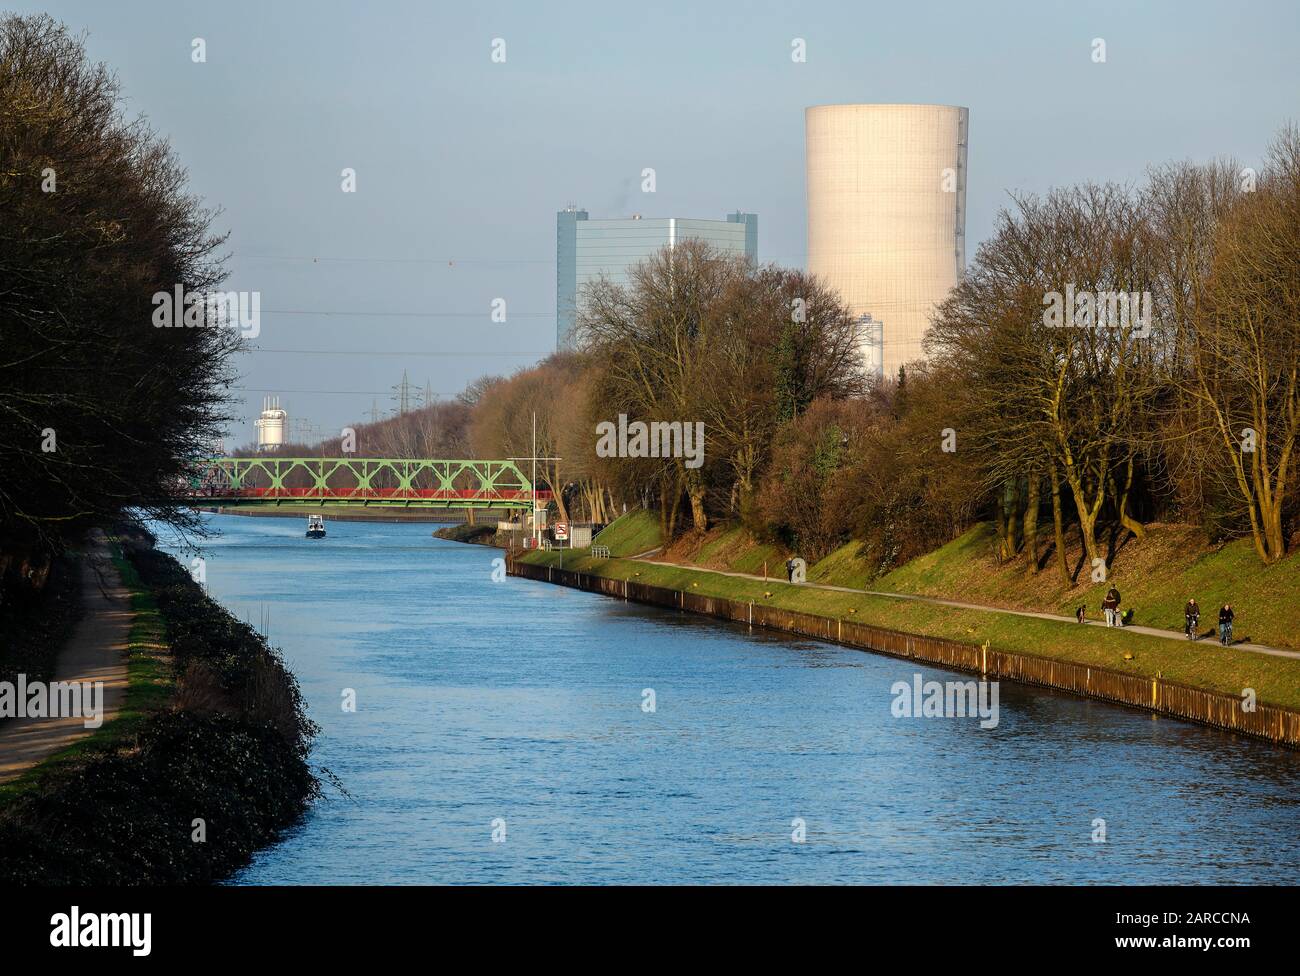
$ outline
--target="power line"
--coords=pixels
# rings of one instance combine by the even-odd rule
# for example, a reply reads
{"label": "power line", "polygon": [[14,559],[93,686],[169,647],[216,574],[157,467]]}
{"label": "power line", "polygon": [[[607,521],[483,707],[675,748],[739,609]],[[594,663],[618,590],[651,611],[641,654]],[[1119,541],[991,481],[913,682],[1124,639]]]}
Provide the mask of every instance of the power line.
{"label": "power line", "polygon": [[[307,315],[329,317],[347,316],[352,317],[396,317],[475,318],[490,317],[491,311],[440,312],[416,311],[335,311],[292,309],[261,309],[262,314]],[[555,318],[555,312],[509,312],[507,316],[526,318],[538,317]]]}
{"label": "power line", "polygon": [[[497,258],[401,257],[377,256],[307,255],[284,255],[243,253],[234,252],[233,258],[251,260],[320,263],[422,264],[442,265],[453,268],[463,265],[498,265],[503,264],[546,265],[555,266],[555,257],[536,258],[501,257]],[[765,254],[763,258],[764,262],[781,261],[806,261],[809,251]],[[932,253],[934,249],[924,244],[912,247],[891,246],[888,253]],[[837,257],[846,258],[864,257],[879,252],[862,250],[843,250],[835,252]]]}
{"label": "power line", "polygon": [[[281,388],[270,389],[252,388],[240,386],[231,386],[228,390],[243,392],[292,394],[365,396],[391,398],[393,394],[393,390],[377,391],[337,390],[288,390]],[[432,393],[435,397],[452,396],[455,394],[439,393]]]}
{"label": "power line", "polygon": [[453,267],[465,264],[469,265],[488,264],[556,264],[555,259],[479,258],[366,257],[285,255],[237,254],[235,256],[255,260],[281,261],[366,263],[435,264],[447,265]]}
{"label": "power line", "polygon": [[550,355],[553,350],[508,352],[498,351],[485,352],[463,351],[402,351],[356,350],[294,349],[268,348],[255,346],[242,351],[247,352],[306,355],[397,356],[471,357],[526,357],[535,356],[542,357]]}

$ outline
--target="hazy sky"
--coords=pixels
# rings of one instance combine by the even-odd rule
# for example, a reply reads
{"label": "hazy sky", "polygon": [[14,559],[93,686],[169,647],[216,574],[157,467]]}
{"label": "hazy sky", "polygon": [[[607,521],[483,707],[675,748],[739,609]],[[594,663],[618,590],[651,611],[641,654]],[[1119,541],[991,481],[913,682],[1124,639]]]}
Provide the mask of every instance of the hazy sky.
{"label": "hazy sky", "polygon": [[[479,374],[510,372],[551,352],[555,335],[555,211],[574,201],[597,217],[628,215],[720,217],[735,208],[759,213],[759,260],[804,266],[803,108],[829,102],[933,102],[970,107],[967,255],[987,234],[1008,190],[1038,190],[1083,179],[1135,181],[1153,161],[1232,155],[1253,164],[1284,120],[1300,118],[1300,3],[1274,2],[1051,3],[685,2],[508,3],[89,0],[33,5],[9,1],[9,10],[48,12],[87,35],[90,55],[116,68],[132,111],[145,114],[190,169],[192,190],[223,211],[216,226],[230,232],[229,288],[262,292],[260,348],[240,358],[243,411],[229,444],[247,442],[264,392],[280,393],[289,410],[329,433],[392,405],[390,389],[407,369],[413,384],[450,396]],[[506,298],[508,322],[490,322],[490,302]],[[639,191],[644,167],[657,170],[657,193]],[[357,193],[340,191],[342,168],[357,170]],[[206,40],[206,64],[190,60],[195,37]],[[807,63],[790,59],[794,38],[806,40]],[[1106,40],[1106,63],[1092,62],[1094,37]],[[505,40],[505,63],[491,61],[493,38]]]}

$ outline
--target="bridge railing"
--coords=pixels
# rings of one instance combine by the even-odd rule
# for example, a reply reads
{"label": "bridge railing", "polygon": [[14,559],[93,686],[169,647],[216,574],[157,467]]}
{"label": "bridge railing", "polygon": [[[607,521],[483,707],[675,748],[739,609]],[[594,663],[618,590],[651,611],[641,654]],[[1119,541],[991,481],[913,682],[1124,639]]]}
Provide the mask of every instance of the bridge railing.
{"label": "bridge railing", "polygon": [[328,489],[324,488],[232,488],[214,485],[191,488],[185,497],[200,498],[241,498],[372,499],[471,500],[496,500],[516,502],[526,502],[535,497],[539,501],[551,501],[553,493],[546,490],[533,491],[517,489],[474,490],[367,488]]}
{"label": "bridge railing", "polygon": [[187,489],[179,493],[189,500],[344,502],[415,503],[453,507],[460,503],[487,508],[495,504],[516,508],[527,507],[534,498],[543,503],[552,499],[552,492],[537,491],[512,460],[459,460],[339,457],[301,458],[266,454],[237,458],[231,457],[211,458],[195,463]]}

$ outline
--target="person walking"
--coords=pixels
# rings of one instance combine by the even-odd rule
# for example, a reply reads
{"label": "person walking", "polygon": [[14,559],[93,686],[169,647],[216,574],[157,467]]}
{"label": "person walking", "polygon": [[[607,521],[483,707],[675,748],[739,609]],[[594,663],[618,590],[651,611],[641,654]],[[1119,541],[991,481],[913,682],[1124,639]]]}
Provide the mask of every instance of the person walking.
{"label": "person walking", "polygon": [[1103,599],[1102,608],[1108,627],[1115,627],[1120,625],[1119,607],[1121,598],[1118,590],[1113,585],[1108,591]]}
{"label": "person walking", "polygon": [[1198,635],[1199,617],[1199,606],[1194,597],[1190,598],[1185,606],[1185,633],[1187,638],[1193,640],[1197,639]]}
{"label": "person walking", "polygon": [[1232,641],[1232,636],[1234,613],[1230,604],[1224,604],[1219,612],[1218,619],[1218,626],[1221,644],[1227,647]]}

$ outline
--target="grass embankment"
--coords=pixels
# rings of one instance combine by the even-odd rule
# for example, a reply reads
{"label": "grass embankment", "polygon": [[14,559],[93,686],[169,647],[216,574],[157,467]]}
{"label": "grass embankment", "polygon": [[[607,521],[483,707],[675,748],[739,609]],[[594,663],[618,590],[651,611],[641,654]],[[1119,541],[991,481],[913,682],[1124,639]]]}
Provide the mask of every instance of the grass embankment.
{"label": "grass embankment", "polygon": [[[1134,609],[1134,624],[1181,631],[1185,601],[1194,595],[1201,607],[1202,633],[1211,633],[1220,605],[1231,602],[1236,613],[1235,638],[1281,647],[1300,648],[1300,554],[1294,553],[1271,567],[1262,564],[1248,538],[1208,549],[1192,526],[1152,525],[1145,540],[1129,540],[1112,558],[1106,583],[1091,584],[1087,567],[1078,574],[1085,584],[1067,588],[1053,563],[1030,578],[1024,558],[999,566],[993,555],[993,534],[990,526],[981,524],[942,548],[918,558],[870,584],[871,589],[940,596],[1017,609],[1041,610],[1072,616],[1077,606],[1086,605],[1090,619],[1100,618],[1100,603],[1109,585],[1117,586],[1123,598],[1122,607]],[[1082,555],[1075,550],[1068,554],[1072,570]],[[827,574],[844,578],[843,570]]]}
{"label": "grass embankment", "polygon": [[175,679],[166,636],[166,627],[156,601],[141,579],[134,565],[123,556],[120,549],[115,547],[113,561],[129,593],[133,619],[127,640],[128,662],[128,683],[124,705],[116,720],[109,728],[115,735],[130,735],[146,717],[165,707],[172,701],[175,691]]}
{"label": "grass embankment", "polygon": [[[623,558],[644,544],[647,525],[658,528],[649,514],[638,511],[612,524],[595,540],[610,547],[613,559],[593,559],[588,549],[529,553],[524,560],[587,572],[703,594],[845,619],[920,635],[946,638],[1003,650],[1053,658],[1240,695],[1244,688],[1254,688],[1263,702],[1300,709],[1300,661],[1222,647],[1217,644],[1174,641],[1119,629],[1083,628],[1076,624],[898,600],[887,596],[835,592],[784,583],[722,576],[687,565],[663,566]],[[731,543],[719,542],[713,556],[728,545],[742,549],[734,535],[739,529],[719,530],[718,537],[734,536]],[[977,603],[979,597],[966,590],[934,594]],[[819,581],[849,586],[860,585],[860,580],[832,578],[823,573]],[[776,571],[783,574],[783,554],[777,553]]]}
{"label": "grass embankment", "polygon": [[625,514],[617,518],[603,529],[593,541],[594,544],[607,545],[614,556],[636,556],[656,548],[661,544],[659,524],[653,514],[642,510],[636,510]]}
{"label": "grass embankment", "polygon": [[132,548],[119,567],[137,613],[130,635],[129,684],[124,708],[118,719],[4,787],[0,821],[0,884],[163,884],[209,882],[227,876],[299,818],[318,789],[305,759],[315,728],[306,717],[296,680],[262,637],[209,598],[175,559],[149,548]]}

